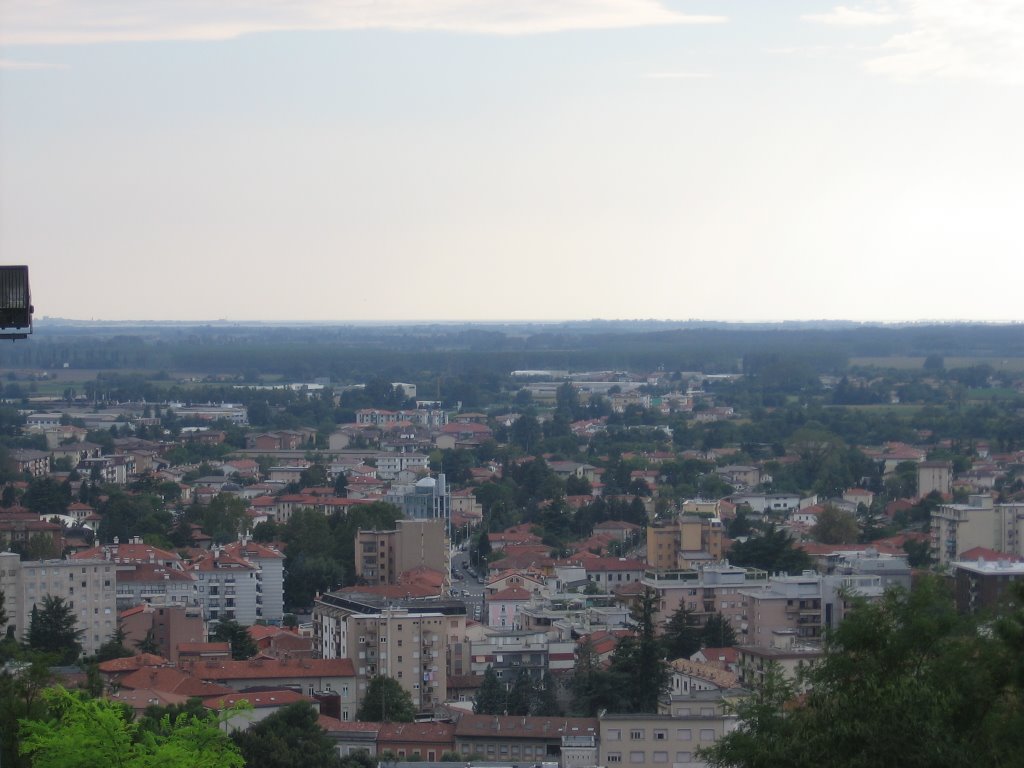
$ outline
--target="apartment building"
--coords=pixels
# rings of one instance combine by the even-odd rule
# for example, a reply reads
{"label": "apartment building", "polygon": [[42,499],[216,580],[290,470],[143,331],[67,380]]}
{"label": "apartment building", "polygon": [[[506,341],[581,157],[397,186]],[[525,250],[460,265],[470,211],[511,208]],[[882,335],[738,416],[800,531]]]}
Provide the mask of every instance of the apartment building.
{"label": "apartment building", "polygon": [[526,671],[534,682],[540,682],[546,672],[563,673],[573,669],[576,643],[571,638],[563,640],[551,637],[544,631],[513,631],[492,633],[470,643],[471,668],[466,671],[476,675],[482,675],[490,668],[494,669],[498,677],[506,686],[510,686],[521,671]]}
{"label": "apartment building", "polygon": [[961,613],[971,613],[994,608],[1002,601],[1014,583],[1024,579],[1024,563],[1005,560],[991,561],[980,559],[976,561],[957,562],[953,563],[954,591],[957,608]]}
{"label": "apartment building", "polygon": [[706,553],[711,561],[718,561],[722,559],[722,545],[724,529],[720,518],[691,514],[684,514],[669,522],[662,524],[655,523],[647,528],[647,562],[650,567],[657,570],[671,570],[680,568],[680,560],[694,553]]}
{"label": "apartment building", "polygon": [[447,537],[447,525],[443,519],[407,520],[398,520],[394,531],[358,531],[355,543],[355,569],[357,577],[369,584],[396,584],[401,573],[424,566],[445,574],[446,583],[450,582],[450,548]]}
{"label": "apartment building", "polygon": [[407,470],[426,473],[428,469],[428,456],[420,453],[390,452],[379,453],[376,458],[377,476],[385,480],[394,480],[400,472]]}
{"label": "apartment building", "polygon": [[7,621],[3,629],[13,628],[15,637],[22,637],[28,630],[32,609],[41,604],[46,595],[62,598],[75,614],[78,628],[83,630],[81,641],[84,655],[94,655],[101,645],[112,637],[117,627],[116,596],[116,571],[111,563],[101,559],[22,561],[17,553],[1,552],[0,557],[0,591],[4,593]]}
{"label": "apartment building", "polygon": [[1000,548],[1004,526],[1000,525],[1002,521],[995,508],[991,495],[971,495],[967,504],[943,504],[932,512],[930,526],[932,551],[940,566],[947,567],[959,558],[960,554],[975,547]]}
{"label": "apartment building", "polygon": [[458,720],[455,730],[455,747],[461,758],[467,761],[485,760],[489,762],[514,763],[521,761],[530,764],[558,762],[561,768],[583,768],[595,765],[597,761],[589,762],[580,752],[588,746],[592,755],[596,750],[594,742],[598,732],[598,721],[594,718],[519,716],[504,716],[465,714]]}
{"label": "apartment building", "polygon": [[629,765],[644,768],[663,768],[668,765],[678,768],[699,768],[706,764],[696,756],[699,748],[712,746],[717,740],[736,728],[736,716],[723,711],[720,704],[704,704],[695,706],[696,712],[683,715],[655,714],[605,714],[599,717],[599,766]]}
{"label": "apartment building", "polygon": [[838,626],[850,608],[854,596],[869,599],[879,599],[884,591],[881,576],[870,574],[848,574],[824,576],[806,570],[801,576],[772,577],[764,588],[741,591],[742,609],[738,626],[734,625],[743,644],[764,647],[776,646],[778,636],[792,636],[802,642],[819,643],[825,630]]}
{"label": "apartment building", "polygon": [[766,588],[769,574],[763,570],[743,568],[726,564],[719,564],[696,569],[659,572],[647,571],[641,581],[643,585],[654,590],[658,597],[659,620],[666,621],[683,605],[695,614],[702,624],[711,613],[720,613],[737,629],[740,623],[744,599],[740,592]]}
{"label": "apartment building", "polygon": [[392,593],[396,587],[388,591],[353,588],[325,594],[316,600],[313,613],[314,652],[324,659],[347,658],[353,661],[358,681],[358,695],[360,700],[372,676],[382,674],[396,679],[411,696],[418,711],[428,711],[447,700],[447,676],[453,666],[464,671],[469,667],[469,644],[466,633],[466,605],[456,600],[401,598]]}
{"label": "apartment building", "polygon": [[283,598],[284,554],[272,547],[245,539],[224,546],[223,551],[227,555],[250,562],[259,568],[257,584],[257,613],[266,623],[277,624],[283,620],[284,610]]}
{"label": "apartment building", "polygon": [[918,464],[917,469],[917,478],[918,498],[924,498],[934,491],[946,496],[952,493],[952,484],[953,470],[952,463],[948,461],[925,461]]}
{"label": "apartment building", "polygon": [[229,554],[219,546],[190,562],[188,572],[196,579],[197,600],[203,611],[205,621],[214,623],[220,620],[233,620],[244,625],[251,625],[263,620],[263,596],[262,573],[260,566],[247,560]]}

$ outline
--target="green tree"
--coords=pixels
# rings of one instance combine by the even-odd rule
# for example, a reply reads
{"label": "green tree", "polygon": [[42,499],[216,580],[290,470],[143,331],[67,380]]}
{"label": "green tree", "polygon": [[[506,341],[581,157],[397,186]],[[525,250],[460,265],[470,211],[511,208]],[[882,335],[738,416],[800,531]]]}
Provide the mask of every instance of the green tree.
{"label": "green tree", "polygon": [[72,492],[68,483],[61,483],[50,477],[44,477],[33,480],[22,497],[21,504],[33,512],[40,515],[62,515],[66,513],[68,506],[72,500]]}
{"label": "green tree", "polygon": [[816,541],[827,544],[844,544],[855,543],[858,538],[859,532],[856,517],[827,503],[818,515],[815,524],[812,529],[811,534]]}
{"label": "green tree", "polygon": [[655,634],[655,621],[657,609],[657,592],[648,588],[636,598],[631,615],[636,631],[635,636],[621,639],[612,656],[609,670],[617,678],[625,700],[626,712],[656,713],[661,694],[667,691],[670,679],[670,670],[662,655],[662,648]]}
{"label": "green tree", "polygon": [[244,758],[246,768],[338,768],[339,760],[335,743],[319,725],[317,712],[309,702],[296,702],[285,707],[245,730],[238,731],[231,736]]}
{"label": "green tree", "polygon": [[813,567],[808,554],[797,547],[787,532],[774,526],[770,526],[763,534],[749,537],[746,541],[734,544],[729,554],[730,563],[738,566],[759,568],[773,573],[778,572],[793,574]]}
{"label": "green tree", "polygon": [[528,672],[524,669],[520,669],[514,680],[508,696],[507,714],[520,716],[529,715],[531,710],[531,705],[535,697],[535,688]]}
{"label": "green tree", "polygon": [[377,675],[371,679],[364,698],[356,715],[356,719],[362,721],[391,722],[412,722],[416,714],[416,710],[410,695],[396,679],[383,675]]}
{"label": "green tree", "polygon": [[211,640],[221,642],[229,642],[232,658],[236,660],[244,660],[254,657],[258,651],[255,643],[246,626],[242,625],[235,621],[229,620],[219,620],[214,630],[211,634]]}
{"label": "green tree", "polygon": [[70,664],[80,656],[82,650],[81,639],[85,630],[77,628],[77,622],[74,611],[63,598],[47,594],[43,597],[41,606],[32,606],[26,642],[31,649],[56,656],[61,664]]}
{"label": "green tree", "polygon": [[776,680],[769,680],[750,706],[740,708],[741,726],[702,753],[710,765],[743,767],[784,765],[802,768],[827,764],[845,768],[876,766],[963,768],[976,765],[1001,766],[1018,765],[1024,744],[1024,590],[1018,589],[997,618],[983,617],[983,632],[973,617],[957,615],[947,588],[937,579],[922,579],[912,592],[892,589],[874,604],[855,598],[852,612],[828,638],[824,657],[807,675],[808,692],[798,701]]}
{"label": "green tree", "polygon": [[736,634],[729,622],[719,611],[709,615],[701,632],[702,647],[731,647],[737,644]]}
{"label": "green tree", "polygon": [[688,658],[701,648],[701,629],[699,625],[699,621],[694,612],[686,608],[685,601],[682,601],[667,623],[662,638],[667,657],[671,659]]}
{"label": "green tree", "polygon": [[125,646],[125,635],[122,628],[118,626],[113,637],[99,647],[96,654],[95,661],[101,662],[117,658],[121,658],[133,656],[134,652]]}
{"label": "green tree", "polygon": [[478,714],[501,715],[506,712],[507,691],[499,680],[495,671],[492,667],[488,667],[483,677],[474,702],[474,712]]}
{"label": "green tree", "polygon": [[155,655],[159,655],[163,652],[153,629],[149,629],[143,639],[135,643],[136,649],[139,653],[146,653]]}
{"label": "green tree", "polygon": [[335,495],[340,498],[344,498],[347,496],[348,486],[348,477],[343,471],[339,471],[335,479],[334,487]]}
{"label": "green tree", "polygon": [[541,685],[537,690],[531,708],[531,714],[537,716],[559,717],[562,713],[558,698],[558,682],[550,671],[545,671]]}
{"label": "green tree", "polygon": [[73,694],[58,686],[43,693],[52,717],[43,720],[23,719],[20,723],[20,752],[31,757],[33,768],[94,768],[98,766],[116,766],[120,768],[242,768],[244,761],[229,737],[220,731],[215,720],[183,716],[169,726],[170,734],[162,737],[149,732],[140,735],[138,725],[131,722],[129,712],[123,705],[101,698],[90,698]]}

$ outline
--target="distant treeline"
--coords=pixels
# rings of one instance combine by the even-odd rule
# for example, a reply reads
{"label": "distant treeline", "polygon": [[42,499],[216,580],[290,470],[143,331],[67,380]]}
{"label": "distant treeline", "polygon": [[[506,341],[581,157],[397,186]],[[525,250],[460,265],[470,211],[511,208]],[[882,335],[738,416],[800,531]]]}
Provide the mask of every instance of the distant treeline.
{"label": "distant treeline", "polygon": [[514,369],[707,371],[756,373],[768,367],[797,362],[816,374],[845,371],[850,357],[916,356],[979,356],[1024,357],[1024,326],[1008,325],[833,326],[807,327],[803,324],[688,326],[644,322],[499,325],[342,326],[116,325],[75,325],[43,320],[29,342],[6,347],[4,367],[43,369],[70,367],[78,369],[173,371],[232,374],[252,380],[261,375],[279,375],[298,380],[327,376],[337,381],[359,381],[374,375],[412,381],[470,372],[503,375]]}

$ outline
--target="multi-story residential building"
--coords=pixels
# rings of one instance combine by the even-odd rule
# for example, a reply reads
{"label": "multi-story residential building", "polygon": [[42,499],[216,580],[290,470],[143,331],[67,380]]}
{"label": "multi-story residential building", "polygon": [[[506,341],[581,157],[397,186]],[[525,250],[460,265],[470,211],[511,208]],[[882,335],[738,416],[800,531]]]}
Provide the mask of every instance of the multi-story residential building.
{"label": "multi-story residential building", "polygon": [[690,570],[659,572],[646,571],[641,583],[657,592],[660,621],[667,621],[683,605],[696,616],[702,624],[711,613],[721,613],[735,628],[739,627],[744,609],[744,599],[740,592],[767,588],[768,573],[757,569],[748,569],[726,564],[707,566],[699,570]]}
{"label": "multi-story residential building", "polygon": [[784,676],[791,681],[800,681],[802,677],[823,655],[823,649],[819,643],[800,643],[792,635],[779,637],[776,645],[764,647],[743,645],[737,646],[740,684],[754,691],[762,686],[766,675],[770,669],[777,665]]}
{"label": "multi-story residential building", "polygon": [[356,666],[360,700],[371,677],[382,674],[396,679],[409,694],[420,711],[428,711],[447,699],[447,677],[452,667],[468,670],[469,645],[466,635],[466,606],[462,601],[434,599],[396,599],[394,592],[398,587],[362,589],[358,587],[325,594],[316,600],[313,613],[314,650],[324,659],[350,658]]}
{"label": "multi-story residential building", "polygon": [[936,491],[944,496],[948,496],[952,491],[952,482],[953,472],[952,463],[948,461],[925,461],[918,464],[917,473],[918,498],[923,498]]}
{"label": "multi-story residential building", "polygon": [[1001,543],[1002,519],[993,505],[991,495],[971,495],[967,504],[947,504],[941,505],[931,513],[931,538],[932,550],[940,566],[946,567],[958,559],[961,553],[976,547],[999,548]]}
{"label": "multi-story residential building", "polygon": [[125,646],[133,648],[150,636],[156,642],[161,656],[173,662],[177,662],[179,657],[179,646],[204,642],[207,637],[201,609],[195,605],[173,604],[142,604],[121,612],[119,616],[119,624],[125,636]]}
{"label": "multi-story residential building", "polygon": [[884,590],[880,576],[868,574],[822,576],[807,570],[803,575],[772,577],[763,589],[741,590],[742,612],[737,630],[743,644],[764,647],[776,646],[778,636],[794,636],[801,642],[820,642],[824,630],[838,626],[845,616],[853,596],[874,600],[882,596]]}
{"label": "multi-story residential building", "polygon": [[259,577],[256,585],[258,614],[266,623],[277,624],[282,620],[284,614],[283,595],[284,555],[275,548],[246,539],[241,541],[225,545],[223,550],[226,554],[253,563],[259,567]]}
{"label": "multi-story residential building", "polygon": [[512,685],[521,670],[525,670],[535,682],[540,682],[547,670],[558,674],[571,670],[574,665],[575,641],[570,637],[566,639],[557,639],[544,631],[526,631],[494,632],[470,643],[471,673],[482,676],[489,668],[494,669],[498,677],[507,687]]}
{"label": "multi-story residential building", "polygon": [[[597,764],[588,761],[578,752],[589,744],[590,751],[594,750],[593,741],[599,732],[596,718],[532,717],[465,714],[457,722],[455,732],[456,750],[464,761],[485,760],[489,762],[514,763],[521,761],[530,764],[558,761],[560,768],[580,768]],[[571,758],[570,762],[563,761],[563,755]]]}
{"label": "multi-story residential building", "polygon": [[378,454],[376,459],[377,473],[378,477],[385,480],[394,480],[400,472],[407,470],[426,473],[428,469],[428,456],[420,453],[389,452],[389,451]]}
{"label": "multi-story residential building", "polygon": [[677,715],[661,714],[604,714],[599,717],[599,754],[598,765],[605,766],[629,765],[644,768],[663,768],[668,765],[678,768],[696,768],[706,764],[696,756],[698,749],[712,746],[722,736],[734,730],[737,720],[735,715],[724,712],[721,701],[694,701],[695,712]]}
{"label": "multi-story residential building", "polygon": [[113,565],[117,575],[117,610],[123,610],[141,603],[195,605],[198,595],[195,576],[185,568],[185,564],[178,554],[146,544],[138,537],[133,537],[126,543],[120,543],[116,538],[113,544],[97,546],[70,556],[75,560],[102,559]]}
{"label": "multi-story residential building", "polygon": [[448,542],[446,521],[442,519],[406,520],[398,520],[394,531],[358,531],[355,543],[355,570],[357,577],[371,584],[395,584],[402,573],[423,566],[445,574],[446,583],[450,582],[450,547]]}
{"label": "multi-story residential building", "polygon": [[22,561],[16,553],[4,552],[0,554],[0,591],[4,593],[7,619],[4,629],[12,628],[17,638],[28,631],[32,611],[47,596],[60,597],[72,609],[77,621],[77,628],[82,630],[80,641],[85,655],[94,655],[102,644],[113,636],[117,627],[116,598],[116,572],[111,563],[101,559]]}
{"label": "multi-story residential building", "polygon": [[48,452],[29,449],[10,449],[8,453],[8,459],[12,469],[18,474],[26,474],[34,478],[42,477],[48,474],[50,470],[50,456]]}
{"label": "multi-story residential building", "polygon": [[680,568],[680,561],[693,553],[706,553],[710,560],[717,561],[722,558],[722,545],[724,529],[720,518],[684,514],[669,522],[650,526],[647,530],[647,561],[650,567],[659,570],[671,570]]}
{"label": "multi-story residential building", "polygon": [[976,561],[957,562],[953,563],[953,570],[957,610],[963,613],[972,613],[996,607],[1015,583],[1024,579],[1024,563],[1005,560],[991,561],[980,559]]}
{"label": "multi-story residential building", "polygon": [[197,584],[197,601],[203,609],[205,621],[213,623],[222,620],[233,620],[244,625],[252,625],[263,619],[262,570],[256,563],[229,554],[220,547],[216,547],[191,562],[188,567],[188,572],[195,577]]}

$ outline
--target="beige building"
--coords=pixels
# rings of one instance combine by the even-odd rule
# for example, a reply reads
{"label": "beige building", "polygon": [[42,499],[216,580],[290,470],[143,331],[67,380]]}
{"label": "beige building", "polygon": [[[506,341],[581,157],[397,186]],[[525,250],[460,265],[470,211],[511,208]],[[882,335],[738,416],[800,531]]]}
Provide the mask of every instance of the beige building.
{"label": "beige building", "polygon": [[740,592],[766,588],[768,580],[768,572],[723,564],[704,567],[700,570],[687,570],[646,573],[641,581],[643,585],[654,590],[658,596],[659,621],[666,622],[683,605],[697,616],[702,624],[711,613],[721,613],[738,631],[744,608],[744,599]]}
{"label": "beige building", "polygon": [[396,584],[401,573],[424,566],[446,574],[446,583],[450,582],[450,549],[446,533],[446,521],[442,519],[423,520],[398,520],[393,531],[358,531],[355,543],[355,569],[357,577],[369,584]]}
{"label": "beige building", "polygon": [[917,473],[918,498],[924,498],[934,491],[944,495],[952,494],[952,479],[953,473],[951,461],[925,461],[918,464]]}
{"label": "beige building", "polygon": [[358,684],[357,697],[361,700],[370,679],[377,675],[386,675],[397,680],[411,696],[419,711],[429,711],[447,699],[447,679],[453,665],[464,671],[469,668],[469,644],[466,632],[466,606],[461,601],[432,599],[398,599],[353,588],[323,595],[317,599],[313,613],[314,653],[325,659],[352,659]]}
{"label": "beige building", "polygon": [[160,655],[176,663],[179,657],[178,645],[204,642],[207,636],[201,608],[194,605],[187,606],[183,604],[141,604],[120,613],[119,622],[125,637],[125,645],[133,649],[151,633],[160,649]]}
{"label": "beige building", "polygon": [[994,548],[999,549],[1002,545],[1003,529],[1000,511],[996,511],[990,495],[971,495],[967,504],[951,504],[941,505],[932,512],[930,528],[932,550],[940,567],[946,567],[959,559],[962,553],[975,547]]}
{"label": "beige building", "polygon": [[599,754],[598,765],[610,767],[621,765],[636,766],[640,768],[698,768],[706,764],[696,756],[698,749],[710,747],[720,738],[736,727],[736,715],[724,713],[720,698],[716,700],[700,701],[695,699],[691,713],[677,715],[625,714],[605,714],[599,718]]}
{"label": "beige building", "polygon": [[685,560],[694,553],[706,553],[708,559],[712,561],[722,560],[723,527],[720,518],[695,515],[682,515],[674,520],[663,524],[656,524],[647,528],[647,561],[650,567],[659,570],[670,570],[680,568],[680,560]]}
{"label": "beige building", "polygon": [[73,611],[79,628],[83,631],[80,641],[85,655],[94,655],[102,644],[106,642],[114,635],[117,625],[116,600],[116,575],[113,563],[101,559],[22,561],[16,553],[4,552],[0,554],[0,591],[4,592],[7,621],[3,628],[5,632],[11,626],[16,637],[21,638],[28,632],[32,608],[41,604],[45,596],[61,597]]}

